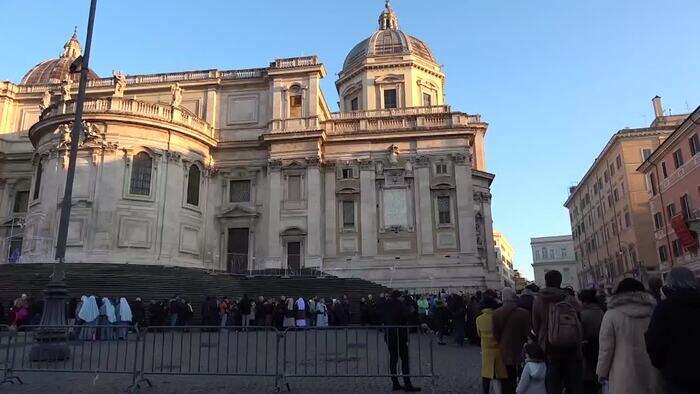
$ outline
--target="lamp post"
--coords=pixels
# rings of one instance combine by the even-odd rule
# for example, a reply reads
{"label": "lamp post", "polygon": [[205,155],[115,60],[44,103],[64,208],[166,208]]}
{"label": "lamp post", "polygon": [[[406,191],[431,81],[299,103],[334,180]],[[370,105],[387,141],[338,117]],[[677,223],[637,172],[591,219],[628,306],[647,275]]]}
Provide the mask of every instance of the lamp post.
{"label": "lamp post", "polygon": [[68,359],[70,355],[70,350],[66,342],[67,338],[66,330],[60,326],[66,326],[66,302],[68,298],[65,280],[65,273],[63,265],[65,258],[68,228],[72,202],[72,194],[78,147],[82,125],[83,104],[85,99],[88,74],[89,60],[97,0],[91,0],[87,30],[84,55],[71,64],[71,71],[80,70],[80,76],[78,94],[75,104],[75,116],[72,130],[67,173],[64,194],[61,204],[61,210],[55,259],[58,264],[54,264],[51,279],[45,291],[45,301],[40,325],[46,327],[37,332],[35,338],[37,342],[30,351],[30,360],[35,361],[58,361]]}

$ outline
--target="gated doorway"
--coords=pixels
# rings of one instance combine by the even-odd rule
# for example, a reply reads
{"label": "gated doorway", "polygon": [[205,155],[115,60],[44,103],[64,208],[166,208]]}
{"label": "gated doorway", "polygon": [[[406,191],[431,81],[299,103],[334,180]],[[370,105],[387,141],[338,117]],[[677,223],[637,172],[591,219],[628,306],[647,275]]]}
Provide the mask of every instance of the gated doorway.
{"label": "gated doorway", "polygon": [[231,273],[241,274],[246,272],[248,268],[249,231],[249,228],[228,228],[227,261],[227,271]]}

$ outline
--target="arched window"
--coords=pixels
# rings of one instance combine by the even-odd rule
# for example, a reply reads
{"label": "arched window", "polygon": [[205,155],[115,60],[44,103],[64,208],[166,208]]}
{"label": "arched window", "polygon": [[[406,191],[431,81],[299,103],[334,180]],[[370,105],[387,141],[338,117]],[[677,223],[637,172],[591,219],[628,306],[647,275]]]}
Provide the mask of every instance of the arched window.
{"label": "arched window", "polygon": [[194,206],[198,206],[199,202],[200,178],[201,173],[199,167],[194,164],[190,166],[188,173],[187,190],[187,203]]}
{"label": "arched window", "polygon": [[41,179],[43,170],[43,166],[41,161],[39,161],[37,167],[34,186],[33,199],[35,200],[39,198],[41,185]]}
{"label": "arched window", "polygon": [[302,91],[299,86],[295,85],[290,88],[289,93],[289,108],[290,118],[302,118]]}
{"label": "arched window", "polygon": [[151,186],[152,158],[145,152],[141,152],[133,157],[130,184],[130,194],[146,196],[150,195]]}

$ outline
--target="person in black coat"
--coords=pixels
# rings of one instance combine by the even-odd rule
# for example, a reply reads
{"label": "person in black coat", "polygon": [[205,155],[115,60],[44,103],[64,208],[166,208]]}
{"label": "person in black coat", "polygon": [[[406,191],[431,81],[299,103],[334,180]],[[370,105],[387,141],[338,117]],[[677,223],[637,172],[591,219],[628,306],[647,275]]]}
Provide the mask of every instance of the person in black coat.
{"label": "person in black coat", "polygon": [[137,297],[131,306],[132,313],[133,317],[133,322],[136,328],[140,328],[145,326],[146,322],[146,316],[144,303],[142,302],[141,298]]}
{"label": "person in black coat", "polygon": [[[420,391],[420,388],[414,387],[411,382],[410,377],[410,365],[408,345],[409,334],[407,326],[410,316],[410,311],[401,296],[400,292],[396,291],[392,292],[391,297],[386,303],[384,307],[385,313],[385,321],[387,326],[385,333],[385,339],[388,347],[390,372],[393,376],[391,378],[394,391],[401,390],[412,392]],[[400,385],[397,374],[397,365],[400,357],[401,362],[404,386]]]}
{"label": "person in black coat", "polygon": [[671,270],[667,277],[667,283],[662,290],[666,298],[659,303],[653,313],[645,336],[647,352],[654,367],[661,371],[665,383],[666,393],[670,394],[683,393],[697,393],[700,386],[700,377],[698,365],[698,358],[700,354],[700,303],[700,291],[696,279],[691,271],[684,267],[676,267]]}

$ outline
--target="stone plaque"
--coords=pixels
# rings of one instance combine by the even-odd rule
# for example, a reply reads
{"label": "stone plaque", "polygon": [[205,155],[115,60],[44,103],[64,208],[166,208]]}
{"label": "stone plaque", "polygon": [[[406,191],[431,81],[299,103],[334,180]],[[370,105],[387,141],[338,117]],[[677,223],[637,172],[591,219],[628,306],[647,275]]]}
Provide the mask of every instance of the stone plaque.
{"label": "stone plaque", "polygon": [[383,189],[383,209],[384,227],[399,226],[407,227],[408,225],[406,189]]}

